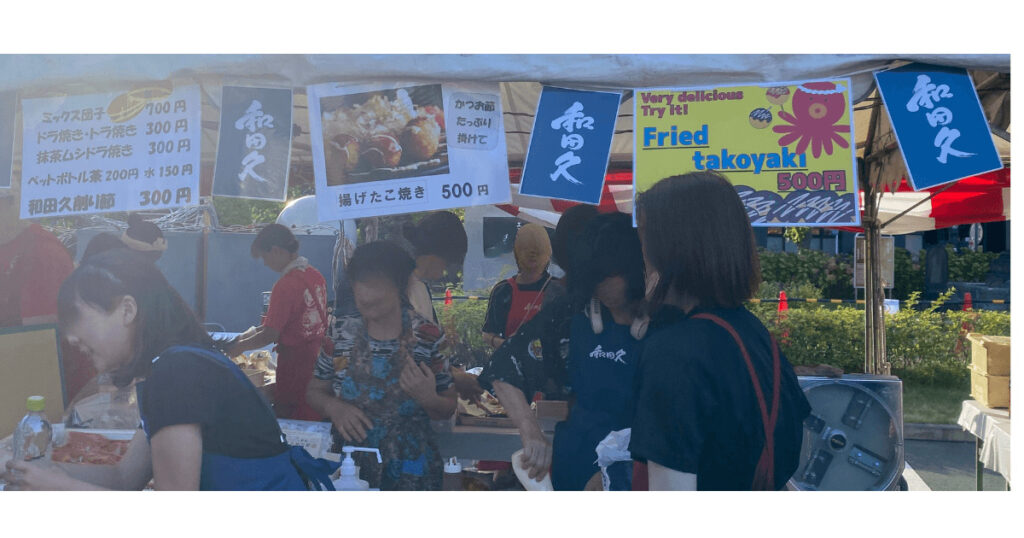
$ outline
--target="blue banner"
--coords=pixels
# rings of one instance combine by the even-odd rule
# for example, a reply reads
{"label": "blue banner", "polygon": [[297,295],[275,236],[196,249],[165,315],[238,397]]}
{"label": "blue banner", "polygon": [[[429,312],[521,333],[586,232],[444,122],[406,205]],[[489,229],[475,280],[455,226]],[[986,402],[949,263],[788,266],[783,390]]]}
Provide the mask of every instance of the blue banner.
{"label": "blue banner", "polygon": [[16,92],[5,92],[0,94],[0,188],[10,188],[12,179],[13,149],[15,122]]}
{"label": "blue banner", "polygon": [[287,181],[289,167],[292,129],[292,91],[287,89],[257,88],[224,86],[222,98],[220,130],[212,195],[282,201],[286,199]]}
{"label": "blue banner", "polygon": [[990,130],[971,78],[965,69],[914,63],[895,69],[874,74],[906,164],[912,185],[916,191],[1002,168],[1002,163],[991,137]]}
{"label": "blue banner", "polygon": [[596,204],[600,202],[621,95],[620,93],[571,90],[545,86],[540,96],[520,186],[520,194]]}

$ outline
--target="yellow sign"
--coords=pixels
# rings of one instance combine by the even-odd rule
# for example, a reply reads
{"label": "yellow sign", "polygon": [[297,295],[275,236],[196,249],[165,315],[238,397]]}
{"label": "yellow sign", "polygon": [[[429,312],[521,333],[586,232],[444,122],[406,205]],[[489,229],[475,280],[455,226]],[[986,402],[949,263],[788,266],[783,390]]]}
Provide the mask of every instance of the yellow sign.
{"label": "yellow sign", "polygon": [[860,219],[852,122],[853,111],[849,96],[850,79],[829,80],[713,88],[636,90],[634,98],[634,191],[643,192],[663,178],[695,171],[711,171],[721,174],[735,186],[754,225],[771,226],[859,225]]}

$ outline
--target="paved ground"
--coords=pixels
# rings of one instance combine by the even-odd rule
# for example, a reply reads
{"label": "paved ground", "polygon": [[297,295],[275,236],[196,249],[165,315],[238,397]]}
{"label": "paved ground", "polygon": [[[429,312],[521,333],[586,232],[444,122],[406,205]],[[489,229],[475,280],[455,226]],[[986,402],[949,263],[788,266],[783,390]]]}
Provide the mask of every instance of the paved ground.
{"label": "paved ground", "polygon": [[[975,447],[973,442],[938,441],[905,440],[905,459],[930,489],[940,491],[972,491],[976,489],[974,456]],[[984,491],[995,490],[1001,491],[1005,489],[1005,482],[1002,476],[986,469],[984,477]]]}

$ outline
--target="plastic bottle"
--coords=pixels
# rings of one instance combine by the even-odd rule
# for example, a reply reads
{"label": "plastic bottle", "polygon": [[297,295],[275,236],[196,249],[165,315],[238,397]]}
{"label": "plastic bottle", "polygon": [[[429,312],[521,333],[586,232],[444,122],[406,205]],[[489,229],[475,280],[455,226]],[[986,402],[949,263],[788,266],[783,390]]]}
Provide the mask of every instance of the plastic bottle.
{"label": "plastic bottle", "polygon": [[512,454],[511,461],[513,470],[516,476],[527,491],[553,491],[553,487],[550,477],[550,471],[545,475],[543,479],[539,481],[529,477],[529,473],[523,466],[521,462],[521,457],[523,453],[523,448]]}
{"label": "plastic bottle", "polygon": [[352,457],[352,453],[358,451],[376,453],[377,457],[378,463],[382,463],[382,458],[378,449],[347,446],[343,446],[342,451],[345,455],[340,468],[339,480],[332,481],[336,491],[365,491],[369,490],[369,486],[368,482],[359,478],[358,470]]}
{"label": "plastic bottle", "polygon": [[451,457],[444,465],[444,471],[442,489],[446,491],[459,491],[463,490],[462,479],[462,466],[456,457]]}
{"label": "plastic bottle", "polygon": [[13,459],[28,461],[44,457],[52,441],[52,427],[43,414],[45,407],[45,398],[41,396],[29,396],[26,405],[28,412],[19,422],[13,434]]}

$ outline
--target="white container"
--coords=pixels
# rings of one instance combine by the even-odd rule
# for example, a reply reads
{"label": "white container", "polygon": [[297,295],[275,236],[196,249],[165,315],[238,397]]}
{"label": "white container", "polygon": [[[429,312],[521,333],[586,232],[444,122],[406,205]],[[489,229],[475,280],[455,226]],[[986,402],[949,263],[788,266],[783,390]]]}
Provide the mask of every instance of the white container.
{"label": "white container", "polygon": [[512,454],[511,459],[512,467],[516,476],[527,491],[553,491],[553,488],[550,477],[550,471],[545,475],[543,479],[539,481],[529,477],[529,472],[522,466],[521,459],[523,452],[523,448]]}
{"label": "white container", "polygon": [[370,489],[368,482],[359,478],[359,471],[352,457],[352,453],[358,451],[376,453],[379,464],[382,460],[379,449],[364,448],[360,447],[344,446],[341,451],[346,455],[340,468],[339,479],[332,482],[336,491],[366,491]]}

